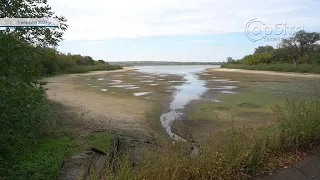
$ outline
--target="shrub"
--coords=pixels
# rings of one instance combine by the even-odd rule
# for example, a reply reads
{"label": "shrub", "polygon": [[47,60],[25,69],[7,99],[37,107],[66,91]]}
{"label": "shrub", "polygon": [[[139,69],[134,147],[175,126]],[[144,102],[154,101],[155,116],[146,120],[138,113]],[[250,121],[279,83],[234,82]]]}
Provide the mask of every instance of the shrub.
{"label": "shrub", "polygon": [[8,137],[13,137],[23,132],[28,131],[36,126],[38,122],[31,120],[30,118],[34,110],[38,108],[43,100],[44,96],[44,92],[40,86],[34,79],[40,74],[40,67],[32,60],[35,56],[36,49],[23,41],[19,40],[15,37],[10,35],[0,35],[0,50],[1,54],[0,59],[0,67],[1,71],[0,78],[0,116],[1,130],[0,132],[2,136],[1,141],[5,141]]}

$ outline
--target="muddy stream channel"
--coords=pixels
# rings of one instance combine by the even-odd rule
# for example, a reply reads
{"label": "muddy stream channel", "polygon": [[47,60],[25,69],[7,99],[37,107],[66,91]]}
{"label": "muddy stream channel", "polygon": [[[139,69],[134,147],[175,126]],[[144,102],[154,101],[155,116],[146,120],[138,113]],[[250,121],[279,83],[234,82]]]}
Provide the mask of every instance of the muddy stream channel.
{"label": "muddy stream channel", "polygon": [[179,141],[187,142],[187,140],[172,132],[171,125],[173,121],[178,120],[182,117],[183,113],[182,111],[184,108],[190,101],[200,99],[201,97],[208,89],[205,85],[206,85],[206,81],[198,79],[197,73],[204,71],[208,68],[219,68],[219,66],[138,66],[134,68],[141,72],[155,74],[173,74],[183,76],[184,80],[182,85],[177,86],[173,86],[176,90],[170,103],[169,106],[163,113],[160,117],[160,121],[163,127],[169,136],[173,139]]}

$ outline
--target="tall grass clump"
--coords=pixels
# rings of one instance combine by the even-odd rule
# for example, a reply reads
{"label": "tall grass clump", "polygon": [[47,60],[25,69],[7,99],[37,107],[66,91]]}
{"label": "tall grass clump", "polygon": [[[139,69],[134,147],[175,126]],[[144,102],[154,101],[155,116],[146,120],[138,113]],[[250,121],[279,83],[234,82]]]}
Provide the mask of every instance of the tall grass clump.
{"label": "tall grass clump", "polygon": [[314,141],[320,139],[320,98],[318,94],[317,96],[309,99],[297,98],[291,100],[287,100],[286,106],[281,108],[276,106],[275,110],[277,115],[278,115],[279,121],[278,125],[280,130],[280,134],[283,145],[284,144],[289,148],[293,148],[297,149],[302,148]]}
{"label": "tall grass clump", "polygon": [[145,151],[143,161],[132,169],[128,161],[123,161],[115,168],[122,172],[119,174],[107,174],[107,176],[117,179],[245,179],[253,175],[269,172],[280,166],[285,159],[290,156],[294,157],[310,143],[320,139],[320,98],[318,96],[308,99],[294,99],[288,100],[285,106],[278,106],[274,107],[275,114],[278,118],[278,122],[272,125],[256,128],[248,128],[238,129],[232,128],[223,132],[217,132],[211,135],[207,141],[199,144],[200,155],[192,158],[188,153],[190,147],[187,143],[177,142],[163,142],[155,149]]}

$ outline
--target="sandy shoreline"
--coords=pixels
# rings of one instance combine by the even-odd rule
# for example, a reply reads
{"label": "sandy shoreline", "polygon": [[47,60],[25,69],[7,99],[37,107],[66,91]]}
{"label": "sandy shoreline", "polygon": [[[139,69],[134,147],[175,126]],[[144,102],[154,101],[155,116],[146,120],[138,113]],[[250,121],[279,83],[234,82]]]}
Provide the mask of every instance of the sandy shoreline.
{"label": "sandy shoreline", "polygon": [[236,69],[218,68],[210,68],[206,70],[212,72],[216,71],[231,72],[243,73],[256,74],[276,75],[283,76],[299,77],[312,78],[320,78],[320,75],[318,74],[304,73],[300,73],[282,72],[266,71],[254,70]]}

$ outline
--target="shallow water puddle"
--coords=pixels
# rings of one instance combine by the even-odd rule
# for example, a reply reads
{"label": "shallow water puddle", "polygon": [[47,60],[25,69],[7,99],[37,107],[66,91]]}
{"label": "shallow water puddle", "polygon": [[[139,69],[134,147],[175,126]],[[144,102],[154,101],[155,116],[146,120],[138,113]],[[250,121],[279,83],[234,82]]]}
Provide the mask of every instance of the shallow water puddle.
{"label": "shallow water puddle", "polygon": [[136,85],[114,85],[112,86],[109,87],[123,88],[134,87]]}
{"label": "shallow water puddle", "polygon": [[227,82],[231,80],[229,79],[215,79],[211,81],[220,82]]}
{"label": "shallow water puddle", "polygon": [[212,100],[211,102],[217,103],[221,103],[223,101],[217,100]]}
{"label": "shallow water puddle", "polygon": [[106,89],[101,89],[101,91],[105,92],[109,90]]}
{"label": "shallow water puddle", "polygon": [[110,80],[113,82],[108,84],[119,84],[123,82],[124,81],[118,80]]}
{"label": "shallow water puddle", "polygon": [[111,77],[123,77],[125,75],[114,75]]}
{"label": "shallow water puddle", "polygon": [[204,73],[201,75],[208,76],[212,74]]}
{"label": "shallow water puddle", "polygon": [[141,78],[151,78],[153,76],[138,76]]}
{"label": "shallow water puddle", "polygon": [[211,81],[218,82],[229,83],[233,83],[238,82],[240,81],[233,81],[229,79],[216,79],[212,80],[208,80]]}
{"label": "shallow water puddle", "polygon": [[220,91],[220,93],[227,94],[239,94],[237,92],[229,91]]}
{"label": "shallow water puddle", "polygon": [[144,83],[147,82],[145,83],[155,82],[152,80],[143,80],[145,81],[140,81],[140,82]]}
{"label": "shallow water puddle", "polygon": [[129,90],[132,89],[139,89],[139,87],[127,87],[129,88],[124,88]]}
{"label": "shallow water puddle", "polygon": [[158,75],[161,77],[167,77],[169,75],[163,74]]}
{"label": "shallow water puddle", "polygon": [[96,80],[100,81],[104,80],[104,78],[99,78]]}
{"label": "shallow water puddle", "polygon": [[134,96],[141,96],[149,94],[151,94],[151,92],[139,92],[137,93],[133,93]]}
{"label": "shallow water puddle", "polygon": [[158,84],[148,84],[151,86],[158,86]]}
{"label": "shallow water puddle", "polygon": [[186,81],[184,81],[167,81],[170,83],[182,83]]}
{"label": "shallow water puddle", "polygon": [[[183,114],[183,109],[190,101],[194,100],[201,99],[201,95],[207,91],[207,87],[205,87],[206,81],[198,79],[198,75],[195,73],[199,73],[207,68],[212,67],[220,67],[218,66],[146,66],[142,67],[137,67],[140,72],[156,74],[159,77],[165,77],[170,74],[181,75],[186,80],[182,81],[174,81],[172,80],[165,83],[168,84],[179,82],[183,83],[178,86],[171,86],[176,89],[175,93],[173,95],[173,99],[170,103],[168,108],[163,113],[160,117],[160,121],[165,130],[170,137],[175,140],[182,141],[188,141],[183,138],[172,132],[171,127],[173,120],[179,120]],[[172,88],[168,88],[165,92],[172,92]],[[157,80],[162,80],[161,78]]]}
{"label": "shallow water puddle", "polygon": [[216,90],[222,90],[226,89],[229,90],[239,88],[238,86],[219,86],[215,88],[211,88],[211,89]]}

